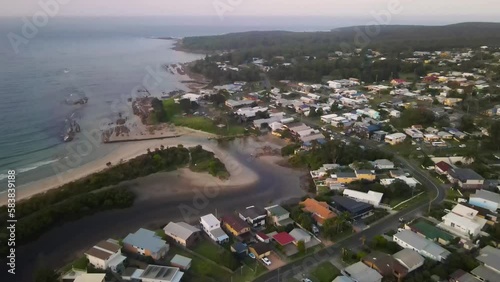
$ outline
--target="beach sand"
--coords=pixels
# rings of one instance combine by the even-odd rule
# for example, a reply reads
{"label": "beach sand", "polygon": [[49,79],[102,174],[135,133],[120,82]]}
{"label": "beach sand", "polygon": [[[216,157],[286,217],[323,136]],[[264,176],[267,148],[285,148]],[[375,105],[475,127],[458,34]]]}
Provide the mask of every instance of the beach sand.
{"label": "beach sand", "polygon": [[[67,183],[80,179],[89,175],[106,169],[108,161],[113,165],[126,161],[146,153],[148,149],[153,150],[162,146],[176,146],[180,144],[189,147],[200,145],[206,150],[211,151],[225,164],[231,176],[228,180],[220,180],[206,173],[195,173],[187,169],[182,169],[177,172],[183,179],[189,179],[194,186],[213,185],[220,187],[237,186],[246,186],[255,183],[258,179],[257,174],[236,160],[233,156],[217,147],[217,144],[213,141],[207,139],[215,136],[208,133],[183,128],[184,135],[179,137],[157,140],[140,141],[121,143],[117,149],[99,159],[50,177],[21,186],[17,187],[16,194],[16,200],[19,201],[61,186]],[[7,204],[7,194],[0,195],[0,206]]]}

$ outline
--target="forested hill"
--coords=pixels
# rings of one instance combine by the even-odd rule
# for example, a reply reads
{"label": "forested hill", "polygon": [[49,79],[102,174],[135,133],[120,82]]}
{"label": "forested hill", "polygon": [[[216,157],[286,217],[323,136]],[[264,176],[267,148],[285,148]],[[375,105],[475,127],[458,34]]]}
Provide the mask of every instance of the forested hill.
{"label": "forested hill", "polygon": [[444,26],[412,26],[408,25],[360,26],[340,28],[327,32],[298,32],[276,31],[257,31],[229,34],[217,36],[189,37],[183,39],[182,47],[187,50],[219,51],[226,50],[257,51],[273,55],[302,52],[311,55],[319,54],[327,50],[331,52],[336,50],[343,51],[354,48],[374,48],[384,51],[438,50],[450,48],[473,47],[484,45],[500,46],[500,23],[461,23]]}

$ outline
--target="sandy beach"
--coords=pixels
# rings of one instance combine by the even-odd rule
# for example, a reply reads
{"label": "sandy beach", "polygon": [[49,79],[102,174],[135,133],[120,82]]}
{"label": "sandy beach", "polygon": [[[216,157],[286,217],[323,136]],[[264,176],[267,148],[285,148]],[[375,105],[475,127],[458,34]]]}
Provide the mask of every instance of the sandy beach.
{"label": "sandy beach", "polygon": [[[60,173],[54,176],[50,177],[21,186],[17,187],[16,196],[17,201],[28,198],[32,196],[61,186],[107,168],[108,163],[114,165],[131,159],[146,153],[148,149],[153,150],[162,146],[176,146],[180,144],[189,147],[200,145],[205,149],[214,153],[226,166],[231,176],[228,180],[223,181],[213,177],[208,174],[194,173],[187,169],[179,171],[184,177],[192,180],[194,185],[205,185],[209,183],[220,187],[225,186],[245,186],[254,183],[258,180],[257,174],[239,162],[229,154],[218,148],[215,142],[207,140],[210,137],[215,137],[211,134],[187,129],[182,129],[183,135],[179,137],[159,140],[152,140],[121,143],[117,149],[99,159],[75,168]],[[0,196],[0,205],[5,205],[7,201],[7,196],[5,193]],[[105,143],[100,146],[106,146]]]}

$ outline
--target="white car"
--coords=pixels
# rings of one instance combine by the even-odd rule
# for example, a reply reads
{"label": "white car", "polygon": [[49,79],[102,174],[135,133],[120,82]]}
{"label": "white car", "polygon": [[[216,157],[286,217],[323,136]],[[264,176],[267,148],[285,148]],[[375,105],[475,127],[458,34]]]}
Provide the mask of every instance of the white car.
{"label": "white car", "polygon": [[465,148],[466,146],[466,144],[462,144],[458,146],[461,148]]}
{"label": "white car", "polygon": [[271,261],[266,257],[262,257],[264,258],[261,258],[261,260],[264,264],[268,266],[271,265]]}

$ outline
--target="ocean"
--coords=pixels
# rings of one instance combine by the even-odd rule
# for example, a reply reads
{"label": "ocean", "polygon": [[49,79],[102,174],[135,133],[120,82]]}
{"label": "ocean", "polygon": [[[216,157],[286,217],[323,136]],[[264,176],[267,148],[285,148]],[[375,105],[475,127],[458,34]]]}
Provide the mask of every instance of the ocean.
{"label": "ocean", "polygon": [[[144,85],[155,96],[177,89],[187,90],[178,77],[163,70],[161,65],[188,62],[204,57],[199,54],[191,54],[172,50],[173,40],[154,39],[160,37],[180,37],[200,35],[210,35],[241,31],[278,29],[297,30],[293,27],[269,26],[197,25],[193,23],[182,25],[156,18],[109,19],[103,18],[53,18],[45,27],[40,27],[35,35],[22,44],[15,50],[9,40],[9,33],[22,34],[23,20],[16,18],[0,19],[0,183],[5,183],[8,170],[17,170],[17,186],[54,175],[71,167],[62,164],[71,163],[73,167],[95,160],[115,149],[117,144],[98,145],[94,134],[117,118],[127,97],[131,97]],[[69,120],[76,120],[83,129],[71,143],[62,142]],[[88,104],[71,105],[65,101],[75,101],[84,97],[88,98]],[[67,157],[78,154],[78,159],[68,162]],[[90,140],[92,149],[81,143]],[[0,193],[4,189],[5,185],[0,185]]]}

